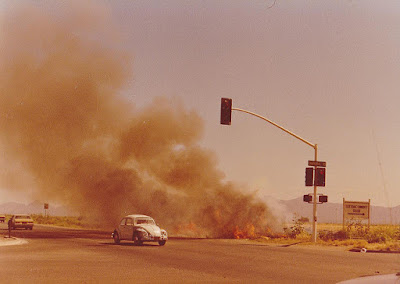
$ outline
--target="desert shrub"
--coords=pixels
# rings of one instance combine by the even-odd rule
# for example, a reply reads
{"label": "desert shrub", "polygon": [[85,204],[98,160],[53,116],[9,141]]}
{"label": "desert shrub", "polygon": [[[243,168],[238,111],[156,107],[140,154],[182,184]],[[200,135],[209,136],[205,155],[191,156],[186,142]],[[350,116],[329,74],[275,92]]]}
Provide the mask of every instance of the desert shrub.
{"label": "desert shrub", "polygon": [[400,240],[400,226],[397,226],[394,233],[394,239],[396,240]]}
{"label": "desert shrub", "polygon": [[367,239],[369,243],[385,243],[388,241],[395,241],[399,240],[400,230],[399,232],[399,227],[391,226],[379,226],[370,231],[367,236]]}
{"label": "desert shrub", "polygon": [[293,226],[292,226],[288,228],[284,228],[284,234],[288,236],[289,238],[293,238],[294,239],[301,235],[305,235],[305,234],[309,235],[305,232],[304,225],[304,219],[300,218],[299,218],[295,215],[292,221],[293,221]]}
{"label": "desert shrub", "polygon": [[348,238],[348,232],[345,230],[341,230],[336,232],[332,231],[328,231],[327,230],[323,231],[320,231],[318,234],[319,239],[325,241],[344,240]]}
{"label": "desert shrub", "polygon": [[361,238],[366,239],[367,235],[368,235],[369,231],[368,227],[361,223],[361,221],[356,221],[349,222],[346,227],[346,230],[348,238]]}
{"label": "desert shrub", "polygon": [[357,249],[366,248],[368,246],[368,242],[366,240],[360,239],[358,240],[348,240],[344,242],[347,242],[347,245],[352,245],[354,249],[355,248]]}
{"label": "desert shrub", "polygon": [[41,214],[35,214],[31,216],[35,223],[40,224],[54,225],[58,226],[69,227],[82,227],[83,225],[79,217],[58,216],[45,216]]}
{"label": "desert shrub", "polygon": [[381,230],[377,230],[375,231],[369,232],[366,238],[369,244],[370,243],[384,243],[392,238],[385,232]]}

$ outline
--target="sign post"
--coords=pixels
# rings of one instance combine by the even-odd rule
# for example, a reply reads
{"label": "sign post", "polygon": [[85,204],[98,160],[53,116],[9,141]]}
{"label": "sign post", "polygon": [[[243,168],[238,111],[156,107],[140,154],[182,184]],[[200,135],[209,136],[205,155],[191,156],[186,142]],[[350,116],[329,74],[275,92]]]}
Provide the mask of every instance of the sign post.
{"label": "sign post", "polygon": [[49,208],[49,204],[48,203],[44,203],[45,217],[47,217],[47,211]]}

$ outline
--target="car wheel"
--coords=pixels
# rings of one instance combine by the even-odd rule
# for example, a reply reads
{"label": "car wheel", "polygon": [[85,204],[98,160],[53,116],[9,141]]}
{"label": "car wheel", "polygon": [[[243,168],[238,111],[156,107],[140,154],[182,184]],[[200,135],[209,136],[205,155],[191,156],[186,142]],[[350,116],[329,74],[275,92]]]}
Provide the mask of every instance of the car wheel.
{"label": "car wheel", "polygon": [[160,246],[164,246],[166,244],[166,240],[161,240],[158,242]]}
{"label": "car wheel", "polygon": [[119,233],[115,231],[113,235],[113,239],[115,244],[119,244],[120,243],[120,239],[118,234]]}
{"label": "car wheel", "polygon": [[138,232],[134,232],[133,235],[132,240],[134,241],[134,245],[142,245],[143,243],[143,242],[140,238]]}

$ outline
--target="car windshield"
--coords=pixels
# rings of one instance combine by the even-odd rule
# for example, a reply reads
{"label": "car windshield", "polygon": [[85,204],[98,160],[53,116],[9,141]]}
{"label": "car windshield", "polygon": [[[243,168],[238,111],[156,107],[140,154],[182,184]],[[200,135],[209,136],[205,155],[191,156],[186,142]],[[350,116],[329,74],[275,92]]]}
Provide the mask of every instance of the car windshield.
{"label": "car windshield", "polygon": [[137,219],[136,222],[138,224],[146,224],[155,225],[155,221],[152,219],[148,219],[148,218],[146,219]]}

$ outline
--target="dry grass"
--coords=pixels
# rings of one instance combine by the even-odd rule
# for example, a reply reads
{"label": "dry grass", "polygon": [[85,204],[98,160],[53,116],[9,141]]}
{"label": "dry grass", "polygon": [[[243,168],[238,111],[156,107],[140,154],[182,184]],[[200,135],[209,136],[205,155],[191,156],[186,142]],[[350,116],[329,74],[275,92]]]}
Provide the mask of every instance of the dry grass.
{"label": "dry grass", "polygon": [[[324,246],[334,246],[347,247],[350,249],[357,249],[366,248],[367,250],[382,251],[393,251],[400,252],[400,226],[396,225],[371,225],[369,229],[365,226],[361,224],[348,224],[343,231],[343,224],[318,224],[317,228],[318,232],[318,239],[317,244]],[[298,234],[290,236],[286,234],[279,234],[267,236],[263,236],[257,239],[257,241],[283,245],[304,244],[312,244],[310,232],[311,228],[311,224],[298,224],[298,226],[291,226],[292,230],[296,229]],[[83,228],[88,226],[79,217],[53,216],[31,215],[36,224],[45,224],[73,228]],[[304,229],[299,230],[299,226]],[[7,215],[7,219],[11,216]]]}
{"label": "dry grass", "polygon": [[[318,244],[330,246],[342,246],[357,249],[366,248],[367,250],[384,251],[400,251],[400,226],[396,225],[371,225],[369,229],[367,225],[359,223],[352,223],[345,226],[343,230],[343,224],[318,224],[317,228],[318,230]],[[302,236],[303,240],[304,236]]]}
{"label": "dry grass", "polygon": [[80,217],[57,216],[46,216],[39,214],[33,214],[31,216],[35,223],[40,224],[44,224],[58,226],[72,228],[82,228],[86,226],[82,223],[82,218]]}

